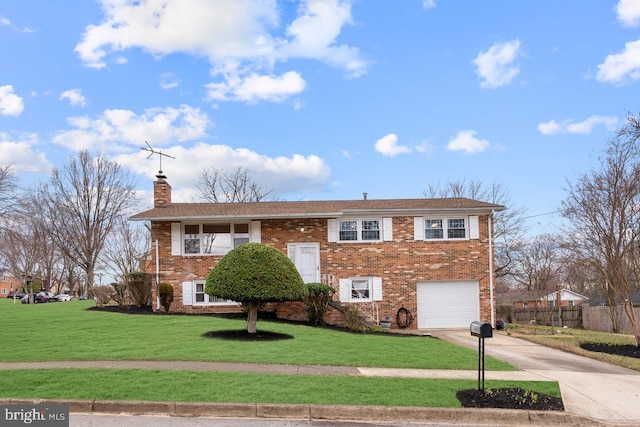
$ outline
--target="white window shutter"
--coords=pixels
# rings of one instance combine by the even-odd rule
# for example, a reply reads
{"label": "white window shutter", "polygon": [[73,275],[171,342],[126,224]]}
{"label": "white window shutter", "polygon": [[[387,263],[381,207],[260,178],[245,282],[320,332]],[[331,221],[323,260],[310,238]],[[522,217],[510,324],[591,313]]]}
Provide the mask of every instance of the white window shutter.
{"label": "white window shutter", "polygon": [[349,299],[350,291],[350,286],[349,279],[340,279],[339,282],[339,293],[340,301],[343,302],[348,302],[350,298]]}
{"label": "white window shutter", "polygon": [[386,241],[392,241],[393,239],[393,233],[392,218],[384,218],[382,219],[383,223],[383,240]]}
{"label": "white window shutter", "polygon": [[372,280],[372,292],[373,300],[376,301],[382,301],[382,279],[379,277],[373,277]]}
{"label": "white window shutter", "polygon": [[338,220],[336,219],[328,219],[327,223],[328,229],[328,234],[327,241],[330,242],[337,242],[338,240]]}
{"label": "white window shutter", "polygon": [[189,306],[193,305],[192,286],[193,286],[192,282],[182,282],[182,294],[183,306]]}
{"label": "white window shutter", "polygon": [[171,222],[171,255],[182,255],[182,244],[181,227],[181,223],[177,222]]}
{"label": "white window shutter", "polygon": [[424,240],[425,222],[423,217],[414,217],[414,240]]}
{"label": "white window shutter", "polygon": [[477,216],[469,216],[469,238],[472,239],[479,239],[479,217]]}
{"label": "white window shutter", "polygon": [[259,221],[251,221],[250,240],[250,242],[257,243],[261,243],[261,222]]}

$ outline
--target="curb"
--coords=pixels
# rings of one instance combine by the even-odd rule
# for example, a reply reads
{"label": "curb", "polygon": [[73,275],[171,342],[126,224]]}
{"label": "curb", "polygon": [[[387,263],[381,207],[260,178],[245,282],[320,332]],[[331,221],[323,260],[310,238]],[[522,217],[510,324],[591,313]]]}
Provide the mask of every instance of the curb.
{"label": "curb", "polygon": [[632,424],[604,422],[564,412],[554,411],[538,411],[502,409],[452,408],[399,407],[341,405],[278,404],[262,403],[219,403],[197,402],[166,402],[98,400],[52,399],[0,399],[0,405],[40,405],[53,404],[68,405],[70,413],[88,413],[146,415],[158,415],[182,417],[248,418],[269,419],[291,419],[389,422],[420,422],[477,425],[507,426],[520,425],[551,426],[589,426],[600,427]]}

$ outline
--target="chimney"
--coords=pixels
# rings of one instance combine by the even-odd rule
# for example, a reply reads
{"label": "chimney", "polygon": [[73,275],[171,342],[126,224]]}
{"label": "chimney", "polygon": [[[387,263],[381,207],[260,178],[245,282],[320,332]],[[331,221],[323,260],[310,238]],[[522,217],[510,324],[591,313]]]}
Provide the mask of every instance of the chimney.
{"label": "chimney", "polygon": [[368,194],[367,192],[363,192],[363,200],[367,200]]}
{"label": "chimney", "polygon": [[156,176],[157,180],[153,182],[154,188],[154,208],[161,207],[165,207],[171,205],[171,187],[162,171],[158,171],[160,172]]}

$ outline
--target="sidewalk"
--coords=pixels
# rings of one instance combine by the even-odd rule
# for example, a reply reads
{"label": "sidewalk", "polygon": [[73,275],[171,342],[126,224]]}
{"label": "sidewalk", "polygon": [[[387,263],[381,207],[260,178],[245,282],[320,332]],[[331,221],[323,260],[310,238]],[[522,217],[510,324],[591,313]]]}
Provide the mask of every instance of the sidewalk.
{"label": "sidewalk", "polygon": [[[0,404],[69,404],[71,412],[88,413],[93,412],[215,417],[248,417],[255,418],[333,420],[384,422],[427,422],[466,425],[541,425],[618,426],[637,425],[637,421],[620,418],[617,414],[611,418],[592,417],[573,408],[564,412],[549,411],[502,410],[498,409],[387,407],[331,405],[300,405],[164,402],[143,402],[64,400],[0,399]],[[173,361],[63,361],[59,362],[19,363],[0,363],[0,370],[19,369],[93,368],[112,369],[141,369],[215,371],[301,375],[340,375],[425,378],[466,379],[477,380],[477,370],[435,370],[293,365]],[[536,372],[526,371],[485,371],[485,380],[494,380],[548,381],[553,379]]]}

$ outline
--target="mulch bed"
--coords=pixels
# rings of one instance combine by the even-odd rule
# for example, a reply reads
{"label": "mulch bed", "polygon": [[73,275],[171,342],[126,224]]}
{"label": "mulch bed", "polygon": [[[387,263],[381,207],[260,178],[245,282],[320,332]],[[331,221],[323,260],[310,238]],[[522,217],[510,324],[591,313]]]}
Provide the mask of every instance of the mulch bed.
{"label": "mulch bed", "polygon": [[640,347],[635,345],[619,345],[596,343],[583,343],[579,346],[588,351],[604,353],[615,355],[637,358],[640,358]]}
{"label": "mulch bed", "polygon": [[475,389],[461,390],[456,395],[462,406],[469,408],[488,408],[538,410],[545,410],[564,411],[564,406],[561,398],[522,389],[523,388],[494,388],[483,391]]}

